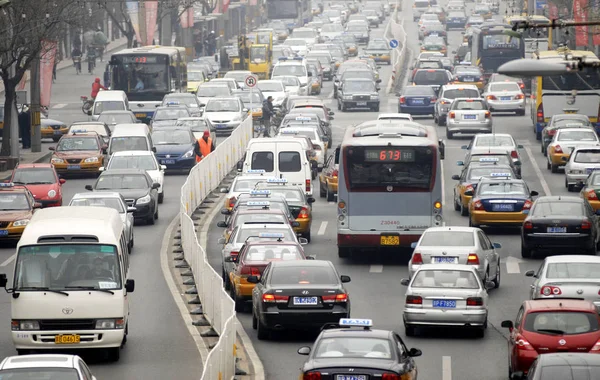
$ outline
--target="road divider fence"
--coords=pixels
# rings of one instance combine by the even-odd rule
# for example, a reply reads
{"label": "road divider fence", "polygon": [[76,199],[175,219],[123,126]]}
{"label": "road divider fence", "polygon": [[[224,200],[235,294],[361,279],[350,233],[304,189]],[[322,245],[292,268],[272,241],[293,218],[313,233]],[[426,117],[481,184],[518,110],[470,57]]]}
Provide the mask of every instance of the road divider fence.
{"label": "road divider fence", "polygon": [[217,343],[210,352],[204,365],[202,380],[234,379],[237,356],[236,337],[238,324],[233,300],[224,290],[221,276],[209,264],[206,253],[200,244],[195,225],[192,218],[194,213],[205,201],[210,202],[211,193],[231,171],[234,166],[242,157],[248,142],[252,137],[252,118],[248,117],[230,136],[216,146],[215,150],[192,168],[181,190],[180,218],[181,238],[181,243],[184,259],[189,266],[192,273],[203,315],[219,338]]}
{"label": "road divider fence", "polygon": [[[406,63],[410,55],[410,51],[407,46],[407,36],[403,25],[401,1],[396,6],[384,35],[388,41],[393,39],[398,41],[398,47],[392,50],[391,63],[392,61],[392,72],[390,81],[389,92],[391,93],[395,93],[396,89],[400,83],[406,70]],[[401,20],[397,20],[400,16]]]}

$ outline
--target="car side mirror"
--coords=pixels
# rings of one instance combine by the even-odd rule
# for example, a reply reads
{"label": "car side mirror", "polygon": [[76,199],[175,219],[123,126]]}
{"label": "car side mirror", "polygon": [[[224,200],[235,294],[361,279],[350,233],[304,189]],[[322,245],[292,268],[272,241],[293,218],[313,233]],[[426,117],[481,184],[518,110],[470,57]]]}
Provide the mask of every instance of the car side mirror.
{"label": "car side mirror", "polygon": [[525,273],[526,278],[527,277],[534,277],[534,278],[536,277],[535,272],[534,270],[530,270]]}
{"label": "car side mirror", "polygon": [[129,293],[130,293],[134,292],[135,288],[135,280],[131,279],[127,279],[125,285],[125,290]]}
{"label": "car side mirror", "polygon": [[468,150],[469,149],[467,145],[464,145],[460,147],[462,148],[460,149],[464,150]]}
{"label": "car side mirror", "polygon": [[157,189],[161,187],[162,186],[158,183],[153,183],[152,185],[152,189]]}
{"label": "car side mirror", "polygon": [[451,179],[452,178],[454,180],[460,180],[460,176],[458,175],[452,175]]}
{"label": "car side mirror", "polygon": [[231,213],[231,211],[225,208],[224,207],[221,211],[221,214],[224,215],[230,215]]}
{"label": "car side mirror", "polygon": [[217,227],[223,228],[227,228],[228,226],[227,222],[223,221],[219,221],[218,223],[217,221]]}
{"label": "car side mirror", "polygon": [[243,108],[242,110],[243,112],[247,112],[250,111],[246,108]]}
{"label": "car side mirror", "polygon": [[418,357],[422,355],[422,351],[418,349],[414,348],[411,348],[408,353],[408,356],[413,357]]}
{"label": "car side mirror", "polygon": [[514,328],[513,322],[509,320],[506,320],[501,322],[501,326],[502,328],[506,328],[510,329]]}
{"label": "car side mirror", "polygon": [[519,145],[521,144],[517,145],[517,149],[524,149],[523,145]]}
{"label": "car side mirror", "polygon": [[341,275],[340,278],[342,283],[349,283],[351,280],[350,276],[345,275]]}
{"label": "car side mirror", "polygon": [[59,181],[59,182],[61,185],[67,182],[66,181],[66,180],[62,178],[60,178]]}
{"label": "car side mirror", "polygon": [[92,111],[90,110],[88,110],[87,113],[88,116],[92,116]]}
{"label": "car side mirror", "polygon": [[466,190],[464,193],[464,195],[469,196],[473,196],[474,194],[472,190]]}
{"label": "car side mirror", "polygon": [[226,242],[225,238],[222,237],[218,239],[218,244],[226,244]]}
{"label": "car side mirror", "polygon": [[335,112],[333,111],[328,111],[328,115],[331,116],[335,115]]}
{"label": "car side mirror", "polygon": [[0,287],[6,287],[8,282],[6,274],[0,274]]}
{"label": "car side mirror", "polygon": [[157,152],[157,151],[156,147],[152,147],[151,151],[155,153]]}
{"label": "car side mirror", "polygon": [[137,209],[136,207],[135,207],[127,207],[127,213],[133,213],[138,210]]}
{"label": "car side mirror", "polygon": [[304,347],[300,347],[297,352],[301,355],[309,355],[311,351],[311,348],[307,346],[302,346]]}
{"label": "car side mirror", "polygon": [[494,242],[492,244],[495,249],[501,249],[502,247],[502,245],[500,243]]}
{"label": "car side mirror", "polygon": [[162,171],[166,171],[167,167],[166,165],[160,165],[160,170]]}
{"label": "car side mirror", "polygon": [[302,245],[306,245],[308,244],[308,240],[305,238],[298,238],[299,243]]}
{"label": "car side mirror", "polygon": [[98,170],[101,172],[105,171],[105,167],[100,167]]}
{"label": "car side mirror", "polygon": [[517,372],[513,372],[510,377],[511,380],[525,380],[526,378],[525,374],[521,371],[515,371]]}
{"label": "car side mirror", "polygon": [[456,164],[458,166],[464,166],[464,162],[462,161],[457,161]]}
{"label": "car side mirror", "polygon": [[92,185],[85,185],[85,189],[89,191],[93,191],[93,189]]}
{"label": "car side mirror", "polygon": [[244,162],[242,161],[238,161],[236,165],[236,168],[238,172],[241,172],[243,169]]}
{"label": "car side mirror", "polygon": [[530,194],[531,197],[537,196],[540,194],[536,191],[531,191]]}
{"label": "car side mirror", "polygon": [[237,261],[237,256],[228,256],[224,258],[224,261],[230,263],[236,263]]}
{"label": "car side mirror", "polygon": [[456,54],[456,51],[452,51],[451,54]]}
{"label": "car side mirror", "polygon": [[49,149],[47,150],[54,151],[55,151],[55,147],[51,146],[47,148]]}
{"label": "car side mirror", "polygon": [[220,188],[219,192],[222,193],[228,193],[230,189],[228,188],[230,187],[224,187]]}
{"label": "car side mirror", "polygon": [[316,260],[316,257],[312,255],[307,255],[305,256],[307,260]]}
{"label": "car side mirror", "polygon": [[494,288],[495,288],[495,283],[492,281],[487,281],[485,284],[486,290],[490,290]]}
{"label": "car side mirror", "polygon": [[260,282],[259,276],[248,276],[246,280],[248,283],[257,284]]}
{"label": "car side mirror", "polygon": [[406,278],[404,278],[400,280],[401,285],[406,286],[408,286],[410,282],[410,279]]}

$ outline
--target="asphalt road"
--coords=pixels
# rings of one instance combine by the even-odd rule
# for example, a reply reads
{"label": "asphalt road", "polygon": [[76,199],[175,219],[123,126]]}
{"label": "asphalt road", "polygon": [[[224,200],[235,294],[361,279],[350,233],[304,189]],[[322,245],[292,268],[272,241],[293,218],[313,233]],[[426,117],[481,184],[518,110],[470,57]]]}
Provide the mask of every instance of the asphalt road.
{"label": "asphalt road", "polygon": [[[523,275],[528,270],[537,269],[543,257],[526,260],[520,260],[520,239],[517,230],[488,231],[492,241],[501,243],[502,271],[502,286],[490,293],[489,326],[483,340],[458,331],[434,330],[415,338],[406,338],[402,324],[402,313],[405,291],[399,280],[408,276],[406,263],[410,252],[404,257],[367,257],[360,259],[338,259],[336,243],[336,212],[334,202],[328,203],[318,197],[313,206],[312,242],[306,248],[306,253],[334,263],[341,274],[350,275],[353,281],[347,285],[352,303],[352,316],[356,318],[372,318],[376,327],[398,331],[410,347],[417,347],[423,351],[423,356],[416,359],[421,379],[462,380],[480,379],[493,380],[507,378],[507,332],[500,327],[501,320],[513,319],[522,301],[527,298],[530,280]],[[564,184],[564,174],[552,174],[548,171],[534,135],[529,114],[522,117],[494,114],[494,128],[496,133],[510,133],[525,148],[520,152],[523,162],[523,177],[531,189],[545,195],[567,194]],[[298,347],[312,344],[314,337],[303,333],[283,332],[272,341],[258,341],[251,327],[251,313],[238,313],[239,319],[252,340],[265,368],[267,379],[289,379],[294,377],[306,358],[296,353]],[[461,172],[455,163],[465,156],[460,147],[468,143],[468,138],[446,142],[446,158],[443,164],[444,198],[444,213],[447,225],[468,226],[468,220],[452,209],[452,193],[455,182],[450,177]],[[340,143],[344,130],[354,124],[377,118],[374,112],[340,112],[331,96],[331,82],[327,82],[321,97],[330,101],[330,107],[336,112],[334,122],[334,146]],[[207,250],[211,263],[219,274],[221,270],[220,247],[216,242],[223,230],[216,226],[218,215],[210,230]],[[417,26],[412,20],[411,7],[405,4],[403,15],[411,49],[418,51]],[[382,92],[381,112],[397,112],[397,97]],[[449,35],[449,51],[455,50],[462,38],[460,31],[451,31]],[[389,66],[383,66],[380,71],[383,89],[391,73]],[[416,119],[421,123],[434,126],[433,120],[429,117]],[[372,32],[372,37],[381,36],[384,31],[380,28]],[[437,126],[440,137],[445,139],[445,130]],[[506,8],[502,7],[497,18],[500,22]],[[474,7],[471,2],[467,9]]]}
{"label": "asphalt road", "polygon": [[[81,353],[98,379],[198,379],[202,370],[202,365],[196,345],[191,337],[164,279],[160,265],[160,251],[164,235],[169,224],[179,211],[180,188],[186,180],[186,175],[168,175],[164,182],[165,198],[159,209],[161,216],[154,226],[139,225],[135,227],[135,245],[131,258],[131,278],[136,279],[136,288],[131,298],[131,315],[128,342],[118,363],[106,363],[101,354]],[[77,76],[72,67],[58,72],[58,79],[53,88],[50,117],[69,123],[87,120],[87,116],[82,113],[81,108],[80,95],[89,95],[94,76],[86,75]],[[0,328],[0,358],[16,354],[10,335],[10,296],[2,291],[0,295],[0,324],[5,328]],[[75,193],[85,192],[84,186],[93,183],[95,178],[69,179],[63,186],[63,202],[67,204]],[[0,250],[0,273],[7,273],[11,279],[14,263],[10,258],[15,252],[14,247],[4,245]]]}

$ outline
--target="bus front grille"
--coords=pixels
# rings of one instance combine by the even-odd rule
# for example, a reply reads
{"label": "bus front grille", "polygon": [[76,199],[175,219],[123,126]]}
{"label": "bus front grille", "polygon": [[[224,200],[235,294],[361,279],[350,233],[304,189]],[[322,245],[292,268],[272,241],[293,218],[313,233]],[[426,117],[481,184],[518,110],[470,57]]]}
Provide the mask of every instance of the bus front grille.
{"label": "bus front grille", "polygon": [[53,320],[40,320],[39,322],[40,330],[46,330],[44,331],[55,330],[95,330],[95,320],[91,319],[55,319]]}

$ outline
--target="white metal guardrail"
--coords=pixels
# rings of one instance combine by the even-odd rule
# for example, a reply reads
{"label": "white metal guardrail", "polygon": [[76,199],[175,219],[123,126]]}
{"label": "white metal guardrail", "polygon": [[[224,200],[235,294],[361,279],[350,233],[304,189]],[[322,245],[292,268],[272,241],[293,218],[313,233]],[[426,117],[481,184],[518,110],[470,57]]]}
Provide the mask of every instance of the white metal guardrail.
{"label": "white metal guardrail", "polygon": [[403,19],[398,20],[399,15],[401,18],[402,2],[398,2],[387,28],[386,27],[385,35],[388,40],[394,39],[399,42],[399,47],[392,50],[392,85],[390,91],[393,92],[406,69],[405,64],[410,52],[407,46],[407,36],[403,26]]}
{"label": "white metal guardrail", "polygon": [[237,319],[233,301],[223,288],[221,276],[212,268],[207,260],[206,254],[199,241],[191,215],[204,200],[220,183],[242,157],[248,142],[253,136],[252,118],[248,117],[230,136],[219,144],[213,152],[192,168],[186,181],[181,189],[180,219],[181,229],[181,241],[184,257],[194,276],[194,281],[203,310],[204,316],[219,336],[219,341],[210,352],[206,361],[201,379],[210,380],[233,379],[235,374]]}

